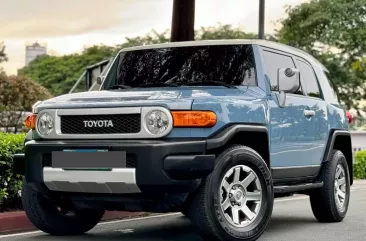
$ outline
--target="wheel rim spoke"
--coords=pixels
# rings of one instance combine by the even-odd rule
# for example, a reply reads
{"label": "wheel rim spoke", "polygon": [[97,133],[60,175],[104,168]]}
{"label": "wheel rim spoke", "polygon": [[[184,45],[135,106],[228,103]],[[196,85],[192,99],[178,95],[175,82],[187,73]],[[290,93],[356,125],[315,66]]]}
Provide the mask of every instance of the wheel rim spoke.
{"label": "wheel rim spoke", "polygon": [[259,191],[255,192],[247,192],[246,197],[248,202],[249,201],[260,201],[261,199],[261,192]]}
{"label": "wheel rim spoke", "polygon": [[338,186],[341,186],[345,184],[345,178],[344,177],[338,180]]}
{"label": "wheel rim spoke", "polygon": [[250,220],[254,220],[252,219],[256,216],[255,215],[245,204],[241,209],[246,217]]}
{"label": "wheel rim spoke", "polygon": [[230,184],[225,180],[224,180],[222,185],[226,192],[229,193],[230,189]]}
{"label": "wheel rim spoke", "polygon": [[241,185],[245,188],[247,188],[255,179],[256,178],[254,174],[251,172],[241,183]]}
{"label": "wheel rim spoke", "polygon": [[338,192],[337,190],[337,195],[343,199],[345,199],[346,194],[343,192],[339,190]]}
{"label": "wheel rim spoke", "polygon": [[221,204],[221,205],[223,209],[223,210],[227,210],[231,205],[230,199],[228,198],[226,198],[224,202],[224,203]]}
{"label": "wheel rim spoke", "polygon": [[240,170],[241,172],[240,167],[238,167],[234,169],[234,177],[233,181],[234,183],[238,183],[240,180],[239,181],[240,177]]}
{"label": "wheel rim spoke", "polygon": [[336,174],[336,178],[337,180],[342,172],[342,169],[341,168],[337,168]]}
{"label": "wheel rim spoke", "polygon": [[239,221],[239,210],[237,209],[233,209],[232,211],[232,215],[233,221],[235,224],[240,224]]}

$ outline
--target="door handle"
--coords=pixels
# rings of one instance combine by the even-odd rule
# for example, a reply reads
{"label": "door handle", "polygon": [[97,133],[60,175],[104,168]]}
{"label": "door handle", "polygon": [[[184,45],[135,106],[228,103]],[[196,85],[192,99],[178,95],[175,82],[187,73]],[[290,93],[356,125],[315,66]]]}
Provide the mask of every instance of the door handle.
{"label": "door handle", "polygon": [[304,114],[306,117],[310,117],[315,116],[315,111],[311,110],[304,110]]}

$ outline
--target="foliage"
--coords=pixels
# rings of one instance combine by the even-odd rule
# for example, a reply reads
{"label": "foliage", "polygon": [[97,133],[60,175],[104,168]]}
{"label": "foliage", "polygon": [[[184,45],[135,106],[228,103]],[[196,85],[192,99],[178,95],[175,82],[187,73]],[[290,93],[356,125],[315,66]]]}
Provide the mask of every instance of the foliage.
{"label": "foliage", "polygon": [[119,49],[136,46],[149,45],[154,44],[165,43],[170,41],[169,30],[165,30],[164,32],[160,33],[154,30],[151,31],[151,32],[142,37],[137,37],[131,38],[127,37],[125,43],[122,44],[117,46],[117,49]]}
{"label": "foliage", "polygon": [[358,109],[358,101],[366,98],[366,94],[362,85],[365,83],[366,76],[365,72],[360,72],[355,66],[366,55],[366,43],[364,40],[366,37],[366,21],[364,17],[366,14],[366,0],[359,0],[355,1],[345,0],[311,0],[300,5],[287,8],[288,17],[281,20],[282,28],[278,31],[277,36],[280,42],[302,49],[317,57],[331,73],[332,81],[341,100],[348,109],[353,108]]}
{"label": "foliage", "polygon": [[5,46],[2,41],[1,43],[0,41],[0,63],[3,62],[7,61],[8,60],[7,56],[5,52]]}
{"label": "foliage", "polygon": [[60,57],[56,56],[50,56],[46,55],[38,57],[27,66],[19,70],[19,75],[23,75],[28,76],[47,88],[53,95],[58,95],[67,93],[72,87],[88,65],[92,65],[103,60],[107,59],[116,54],[118,50],[116,47],[113,47],[101,45],[97,45],[85,49],[79,54],[64,55]]}
{"label": "foliage", "polygon": [[354,174],[354,177],[358,179],[366,179],[366,151],[359,151],[361,152],[356,152],[355,155]]}
{"label": "foliage", "polygon": [[16,134],[23,126],[22,121],[24,112],[29,112],[32,110],[32,106],[38,101],[48,99],[52,97],[48,90],[43,87],[42,86],[26,77],[12,76],[9,77],[4,74],[0,75],[0,127],[4,127],[7,132],[10,132],[10,128],[14,128],[13,130]]}
{"label": "foliage", "polygon": [[17,134],[1,133],[0,131],[0,212],[9,210],[13,209],[17,209],[21,208],[21,204],[20,197],[19,193],[21,189],[22,180],[23,176],[13,173],[13,165],[12,158],[13,154],[19,153],[23,153],[25,134]]}
{"label": "foliage", "polygon": [[[195,39],[198,40],[208,40],[229,39],[257,39],[258,35],[254,33],[249,33],[238,27],[234,28],[232,25],[226,24],[227,25],[217,24],[219,25],[208,27],[202,27],[197,31],[195,31]],[[274,36],[270,35],[266,35],[265,38],[272,41],[277,41],[277,40]]]}

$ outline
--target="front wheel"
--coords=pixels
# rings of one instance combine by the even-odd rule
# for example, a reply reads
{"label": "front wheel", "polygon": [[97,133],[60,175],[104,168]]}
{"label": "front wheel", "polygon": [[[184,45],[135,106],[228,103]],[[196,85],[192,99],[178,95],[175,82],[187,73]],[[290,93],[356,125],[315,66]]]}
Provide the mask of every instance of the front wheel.
{"label": "front wheel", "polygon": [[348,208],[350,196],[350,175],[346,159],[342,152],[338,150],[334,150],[327,161],[323,165],[320,175],[320,179],[324,184],[322,188],[313,191],[310,195],[311,206],[314,215],[319,222],[339,222],[343,220],[346,215]]}
{"label": "front wheel", "polygon": [[102,218],[104,214],[105,210],[80,210],[74,208],[66,202],[56,202],[47,198],[41,193],[36,191],[24,180],[22,188],[22,201],[24,209],[29,219],[35,227],[44,232],[53,235],[61,236],[64,235],[80,235],[92,229]]}
{"label": "front wheel", "polygon": [[270,171],[265,162],[259,154],[252,149],[245,146],[237,145],[227,149],[217,157],[215,170],[204,180],[194,195],[189,211],[189,217],[192,223],[202,236],[208,240],[217,241],[221,240],[250,241],[257,240],[263,233],[271,217],[274,201],[272,180]]}

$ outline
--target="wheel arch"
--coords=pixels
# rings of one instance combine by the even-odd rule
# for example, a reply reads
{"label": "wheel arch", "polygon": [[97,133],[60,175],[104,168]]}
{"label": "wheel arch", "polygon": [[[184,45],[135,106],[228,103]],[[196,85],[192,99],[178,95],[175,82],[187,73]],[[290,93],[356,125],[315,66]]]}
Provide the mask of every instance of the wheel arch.
{"label": "wheel arch", "polygon": [[341,151],[345,155],[349,170],[350,174],[350,183],[352,186],[353,182],[353,167],[354,163],[353,159],[352,146],[351,133],[347,130],[332,130],[329,136],[322,163],[327,162],[332,152],[332,150],[336,149]]}
{"label": "wheel arch", "polygon": [[253,149],[260,154],[265,161],[269,169],[271,167],[270,156],[270,151],[268,130],[266,126],[260,125],[247,125],[237,124],[228,126],[217,132],[207,139],[207,148],[208,152],[213,153],[219,153],[226,148],[231,145],[235,144],[239,144],[247,146]]}

